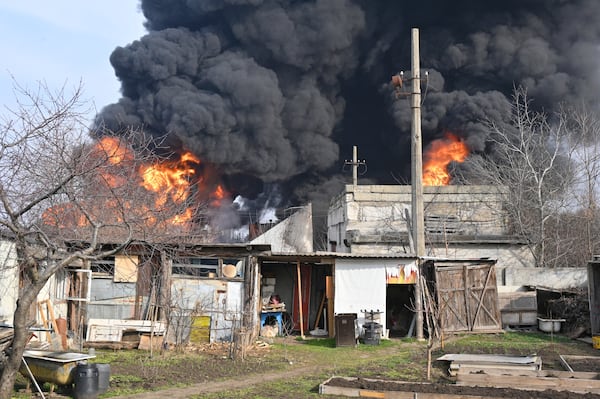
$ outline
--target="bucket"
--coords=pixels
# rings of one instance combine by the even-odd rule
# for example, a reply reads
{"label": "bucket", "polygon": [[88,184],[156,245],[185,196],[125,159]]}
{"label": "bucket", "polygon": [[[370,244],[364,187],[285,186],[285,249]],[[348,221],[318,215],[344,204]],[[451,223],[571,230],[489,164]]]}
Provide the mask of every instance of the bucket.
{"label": "bucket", "polygon": [[97,365],[92,363],[80,363],[75,367],[74,388],[73,393],[75,399],[96,399],[98,396],[98,385],[99,377]]}
{"label": "bucket", "polygon": [[104,363],[98,363],[96,364],[98,371],[98,393],[101,394],[105,393],[108,390],[110,382],[110,364]]}
{"label": "bucket", "polygon": [[594,349],[600,349],[600,335],[598,336],[592,336],[592,344]]}

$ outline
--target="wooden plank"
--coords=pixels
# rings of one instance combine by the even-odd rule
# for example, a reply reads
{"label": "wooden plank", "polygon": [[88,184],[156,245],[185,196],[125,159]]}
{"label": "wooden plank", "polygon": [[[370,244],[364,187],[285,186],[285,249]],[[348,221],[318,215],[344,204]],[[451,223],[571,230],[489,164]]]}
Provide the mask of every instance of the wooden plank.
{"label": "wooden plank", "polygon": [[[391,399],[413,399],[417,398],[422,399],[501,399],[500,397],[496,397],[476,395],[433,393],[406,391],[369,391],[356,388],[342,387],[321,384],[319,388],[319,393],[325,395],[332,395],[352,397],[365,397]],[[369,395],[378,395],[376,396],[367,396]]]}
{"label": "wooden plank", "polygon": [[451,364],[448,372],[450,376],[454,377],[460,372],[464,370],[467,372],[482,372],[487,373],[490,371],[494,370],[496,374],[505,375],[518,375],[522,372],[527,371],[536,372],[540,368],[533,364],[529,365],[514,365],[512,366],[504,364],[505,365],[495,364],[486,364],[485,366],[477,365],[462,364],[458,365]]}
{"label": "wooden plank", "polygon": [[362,389],[360,390],[359,391],[359,397],[376,398],[385,398],[385,392],[381,391],[375,391],[363,389]]}
{"label": "wooden plank", "polygon": [[504,369],[500,368],[487,368],[478,367],[474,365],[462,365],[458,373],[471,373],[484,372],[489,375],[514,375],[534,377],[548,377],[561,378],[584,379],[600,379],[600,372],[575,372],[559,370],[529,370],[514,368],[508,368]]}
{"label": "wooden plank", "polygon": [[563,356],[564,355],[559,355],[559,358],[561,363],[565,369],[571,372],[573,372],[573,370],[566,360]]}
{"label": "wooden plank", "polygon": [[579,360],[599,360],[600,362],[600,356],[596,356],[578,355],[559,355],[568,361],[568,359]]}
{"label": "wooden plank", "polygon": [[534,377],[507,375],[492,375],[480,373],[458,373],[456,385],[467,386],[480,386],[502,388],[514,388],[524,390],[531,390],[542,391],[548,389],[559,391],[567,391],[579,393],[591,393],[600,394],[600,380],[579,379],[569,378]]}
{"label": "wooden plank", "polygon": [[46,317],[44,313],[44,309],[42,305],[43,301],[39,302],[38,303],[38,308],[40,316],[41,317],[43,326],[46,331],[46,338],[48,343],[52,342],[51,338],[51,334],[48,330],[48,323]]}
{"label": "wooden plank", "polygon": [[52,327],[54,331],[57,335],[61,335],[58,329],[52,303],[51,304],[50,298],[43,302],[45,302],[49,313],[50,319],[52,323]]}
{"label": "wooden plank", "polygon": [[[316,330],[318,327],[323,310],[326,297],[326,293],[324,292],[323,292],[319,307],[316,318],[314,323],[313,330]],[[326,326],[326,321],[325,323],[325,328]]]}
{"label": "wooden plank", "polygon": [[148,320],[105,319],[90,319],[88,323],[88,329],[86,339],[86,341],[120,341],[122,337],[123,331],[129,330],[144,333],[152,333],[156,335],[163,335],[166,329],[166,323],[161,321],[155,322]]}

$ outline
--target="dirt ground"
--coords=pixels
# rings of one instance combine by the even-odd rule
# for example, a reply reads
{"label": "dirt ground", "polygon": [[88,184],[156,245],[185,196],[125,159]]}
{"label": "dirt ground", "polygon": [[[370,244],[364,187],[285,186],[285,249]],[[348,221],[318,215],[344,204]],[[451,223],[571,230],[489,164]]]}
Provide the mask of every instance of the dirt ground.
{"label": "dirt ground", "polygon": [[379,381],[375,382],[359,379],[350,381],[340,378],[335,378],[330,381],[328,385],[379,391],[400,391],[424,393],[441,393],[446,394],[478,396],[488,398],[540,399],[586,399],[599,398],[600,395],[592,394],[581,394],[565,391],[555,391],[551,390],[541,391],[528,391],[516,389],[503,388],[473,387],[434,383],[435,384],[419,384],[401,383],[388,381],[384,382]]}
{"label": "dirt ground", "polygon": [[180,361],[170,361],[168,367],[150,367],[140,364],[122,363],[118,361],[111,362],[111,374],[116,375],[137,375],[143,377],[139,382],[112,380],[111,387],[141,388],[149,390],[166,385],[175,380],[182,385],[196,384],[201,383],[205,385],[225,378],[232,380],[258,373],[257,381],[267,376],[278,373],[280,365],[269,360],[269,354],[271,347],[267,344],[260,342],[248,349],[243,361],[235,361],[231,359],[231,345],[227,343],[215,343],[186,349],[186,353],[195,352],[201,355],[196,359],[187,356]]}
{"label": "dirt ground", "polygon": [[[246,354],[244,362],[235,362],[228,358],[229,352],[229,345],[216,344],[196,349],[212,359],[210,368],[206,368],[206,358],[202,365],[188,362],[166,369],[162,369],[158,373],[148,372],[148,378],[139,384],[144,388],[150,390],[170,380],[176,380],[183,384],[193,384],[187,387],[125,396],[119,398],[140,399],[155,399],[167,397],[174,399],[182,399],[198,393],[221,392],[249,387],[273,380],[288,380],[327,369],[327,365],[297,364],[281,367],[281,363],[273,363],[268,360],[271,349],[268,345],[263,345],[259,343],[251,348]],[[559,399],[568,398],[600,398],[600,395],[553,391],[536,392],[511,389],[455,386],[448,380],[441,383],[439,377],[433,384],[410,384],[391,381],[372,383],[359,375],[349,376],[359,378],[352,384],[343,379],[332,379],[330,385],[382,391],[383,390],[438,393],[466,395],[477,395],[481,397],[510,397],[515,399],[536,398],[544,399],[549,398]],[[600,356],[589,358],[569,358],[568,362],[574,371],[600,371]],[[551,346],[538,353],[543,359],[545,370],[564,370],[557,349]],[[111,365],[116,374],[140,373],[140,370],[127,370],[117,363]],[[442,364],[435,364],[435,375],[444,374],[446,365]],[[586,354],[585,345],[581,351],[572,354],[576,356],[591,355],[600,355],[591,350]],[[120,381],[112,381],[111,386],[118,387]],[[477,348],[462,348],[474,353]],[[364,370],[373,373],[376,369]]]}
{"label": "dirt ground", "polygon": [[[199,356],[182,356],[180,362],[169,358],[168,367],[159,365],[150,366],[140,356],[139,363],[121,362],[118,358],[111,362],[111,390],[126,389],[144,389],[144,393],[112,397],[119,399],[157,399],[167,397],[171,399],[184,399],[194,395],[212,393],[223,393],[259,385],[269,381],[281,380],[287,381],[304,376],[318,375],[323,372],[329,375],[340,375],[357,378],[357,382],[349,387],[376,390],[395,390],[466,395],[477,395],[481,397],[510,397],[515,399],[534,398],[574,398],[600,398],[600,395],[580,394],[553,391],[533,392],[511,389],[461,387],[451,384],[452,380],[447,377],[447,362],[434,362],[432,384],[402,383],[391,381],[372,383],[365,378],[382,380],[378,375],[383,375],[389,366],[375,362],[361,369],[358,373],[350,375],[341,373],[330,364],[313,362],[309,359],[297,359],[293,362],[286,361],[281,349],[259,341],[249,348],[244,357],[244,362],[230,359],[231,347],[228,343],[211,344],[187,349],[186,353],[196,351]],[[593,350],[590,346],[580,345],[567,349],[563,346],[550,344],[535,353],[543,358],[543,370],[565,370],[560,360],[560,354],[569,354],[568,361],[574,371],[600,372],[600,351]],[[449,341],[445,349],[447,353],[481,353],[482,348],[478,344],[454,346]],[[332,380],[330,384],[338,386],[349,386],[348,380]],[[120,380],[118,376],[139,376],[139,380]],[[420,349],[414,353],[415,363],[424,356]],[[160,390],[164,386],[173,385],[172,381],[176,381],[180,387]],[[393,352],[405,344],[392,347],[386,356],[393,356]],[[290,338],[287,342],[291,345],[305,345]],[[528,355],[533,354],[523,347],[522,352],[511,354]],[[576,358],[593,354],[593,358]],[[306,397],[315,397],[314,392]],[[426,381],[423,375],[419,380]]]}

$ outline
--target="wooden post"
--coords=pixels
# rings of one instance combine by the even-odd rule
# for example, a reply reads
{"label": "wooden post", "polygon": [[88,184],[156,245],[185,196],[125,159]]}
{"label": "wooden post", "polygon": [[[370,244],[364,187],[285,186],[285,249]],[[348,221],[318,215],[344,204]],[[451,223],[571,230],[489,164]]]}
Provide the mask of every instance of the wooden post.
{"label": "wooden post", "polygon": [[[326,293],[324,292],[323,292],[319,307],[315,321],[313,328],[314,329],[316,330],[320,321],[321,316],[323,311],[326,297]],[[325,323],[325,327],[327,323],[327,321],[326,320]]]}
{"label": "wooden post", "polygon": [[304,334],[303,317],[303,310],[302,293],[301,272],[300,263],[298,260],[297,265],[297,284],[298,296],[299,312],[300,326],[301,336],[303,340],[305,338]]}
{"label": "wooden post", "polygon": [[335,335],[334,300],[334,295],[333,276],[326,276],[326,281],[327,315],[327,320],[329,336],[332,339]]}
{"label": "wooden post", "polygon": [[48,324],[46,316],[44,313],[44,309],[42,303],[43,305],[44,301],[40,301],[39,303],[38,301],[38,308],[43,327],[46,331],[46,338],[49,344],[51,344],[52,340],[51,339],[51,334],[48,327]]}

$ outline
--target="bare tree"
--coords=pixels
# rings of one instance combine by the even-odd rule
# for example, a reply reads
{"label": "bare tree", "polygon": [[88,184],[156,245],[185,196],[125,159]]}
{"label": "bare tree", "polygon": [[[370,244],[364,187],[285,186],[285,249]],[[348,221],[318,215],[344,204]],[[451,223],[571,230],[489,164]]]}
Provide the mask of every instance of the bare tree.
{"label": "bare tree", "polygon": [[549,253],[546,248],[552,237],[548,230],[549,223],[567,208],[570,190],[573,186],[574,180],[573,148],[571,144],[571,131],[567,125],[568,114],[559,111],[551,117],[542,112],[532,111],[525,89],[517,88],[514,92],[511,119],[507,122],[490,120],[486,122],[489,132],[488,143],[490,151],[484,154],[473,155],[466,161],[460,177],[463,181],[510,187],[510,198],[506,203],[509,221],[513,233],[526,238],[537,266],[545,266],[553,261],[545,258]]}
{"label": "bare tree", "polygon": [[547,248],[548,256],[555,260],[556,266],[582,266],[582,263],[592,258],[600,246],[600,209],[598,205],[598,186],[600,175],[600,115],[584,104],[576,107],[565,107],[561,111],[566,117],[568,128],[570,132],[568,146],[573,149],[573,161],[575,165],[574,183],[569,196],[569,206],[565,211],[552,220],[550,227],[553,238],[552,245]]}
{"label": "bare tree", "polygon": [[[164,201],[158,201],[139,181],[139,174],[143,165],[151,165],[161,161],[152,150],[160,144],[137,131],[120,132],[120,139],[107,137],[111,132],[101,131],[95,133],[107,139],[91,141],[85,117],[87,103],[83,100],[81,84],[69,92],[64,89],[54,92],[41,83],[35,92],[15,84],[15,92],[18,102],[14,110],[7,110],[0,121],[0,227],[4,236],[13,243],[16,254],[20,283],[13,320],[14,336],[8,357],[1,372],[0,387],[0,398],[10,398],[25,346],[29,337],[30,308],[35,304],[39,292],[53,275],[74,262],[96,260],[112,255],[135,240],[151,240],[154,232],[166,233],[179,227],[177,222],[188,199],[182,192],[171,192]],[[100,244],[109,240],[113,244],[109,250]]]}

